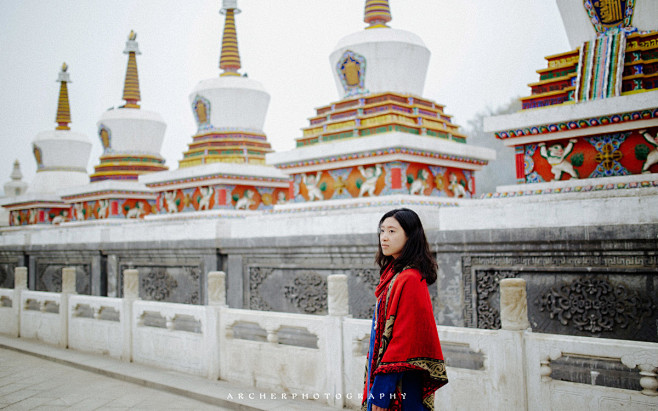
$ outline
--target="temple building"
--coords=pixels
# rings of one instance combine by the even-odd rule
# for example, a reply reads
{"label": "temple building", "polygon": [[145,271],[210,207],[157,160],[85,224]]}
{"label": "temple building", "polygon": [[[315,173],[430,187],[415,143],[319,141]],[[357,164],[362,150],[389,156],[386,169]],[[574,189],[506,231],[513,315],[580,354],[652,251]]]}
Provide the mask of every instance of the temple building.
{"label": "temple building", "polygon": [[515,151],[517,187],[503,187],[491,196],[620,189],[657,186],[658,158],[658,16],[658,10],[650,1],[602,2],[586,1],[582,3],[559,0],[558,5],[563,17],[572,50],[546,57],[548,67],[538,70],[539,81],[531,84],[531,95],[521,99],[523,110],[519,113],[491,118],[485,122],[485,127]]}
{"label": "temple building", "polygon": [[[63,63],[57,80],[60,84],[56,120],[57,125],[55,129],[41,132],[35,137],[32,143],[32,149],[37,165],[37,172],[35,178],[25,191],[21,189],[21,194],[4,199],[2,205],[10,212],[9,225],[14,226],[33,224],[57,224],[71,219],[70,207],[58,194],[60,190],[70,187],[88,183],[89,179],[86,169],[91,149],[91,143],[86,135],[70,130],[71,117],[67,83],[71,82],[67,64]],[[15,164],[14,173],[20,180],[20,171]]]}
{"label": "temple building", "polygon": [[236,210],[240,213],[256,210],[272,209],[273,205],[288,202],[288,177],[273,167],[265,165],[265,155],[273,151],[263,129],[269,103],[271,97],[259,82],[240,74],[241,65],[235,20],[235,15],[240,13],[236,0],[224,0],[220,13],[226,16],[219,63],[220,76],[201,81],[190,94],[189,99],[197,126],[197,130],[177,170],[141,176],[139,180],[157,193],[157,213],[171,216],[178,213],[201,212],[227,213]]}
{"label": "temple building", "polygon": [[[28,193],[2,199],[2,206],[11,212],[13,226],[0,228],[0,287],[13,286],[15,267],[27,267],[30,290],[59,291],[64,267],[75,267],[77,293],[121,298],[124,270],[137,269],[140,299],[188,304],[208,304],[208,272],[226,272],[226,298],[229,308],[323,315],[328,313],[327,296],[330,276],[341,273],[347,277],[349,316],[371,318],[380,271],[372,259],[378,249],[377,223],[384,213],[398,207],[411,207],[421,216],[432,254],[438,262],[437,281],[429,287],[438,325],[491,329],[500,328],[500,279],[525,279],[528,292],[528,316],[533,332],[656,342],[658,270],[658,89],[656,83],[658,8],[653,0],[558,1],[571,49],[548,57],[519,112],[485,119],[484,128],[514,151],[517,183],[500,187],[483,198],[475,198],[474,173],[485,173],[496,152],[471,144],[444,106],[423,95],[431,52],[415,33],[390,27],[392,12],[387,0],[365,0],[365,28],[342,38],[328,56],[338,96],[317,106],[288,152],[273,152],[263,127],[271,97],[260,83],[242,74],[236,26],[237,1],[224,0],[220,11],[225,17],[218,76],[198,82],[184,105],[190,108],[197,123],[176,169],[168,170],[160,153],[166,122],[157,114],[141,109],[136,57],[140,52],[133,32],[126,45],[128,60],[122,106],[103,113],[96,127],[104,150],[90,177],[85,172],[90,143],[68,129],[67,71],[62,70],[58,129],[38,135],[33,144],[39,171]],[[247,326],[240,331],[263,339],[261,331]],[[471,357],[486,365],[486,354],[473,352]],[[423,7],[397,2],[402,7]]]}
{"label": "temple building", "polygon": [[123,94],[124,104],[117,108],[113,108],[103,113],[97,123],[98,133],[103,149],[99,164],[90,176],[91,184],[73,187],[60,191],[61,198],[71,206],[71,219],[77,221],[128,218],[141,218],[148,214],[155,212],[156,196],[144,185],[137,181],[139,175],[166,170],[165,161],[160,152],[167,124],[158,113],[145,110],[140,107],[141,97],[136,56],[141,54],[136,39],[137,33],[130,31],[124,52],[128,57]]}
{"label": "temple building", "polygon": [[444,110],[444,106],[422,96],[431,53],[420,38],[413,33],[387,26],[392,18],[388,1],[370,0],[365,3],[364,20],[368,27],[340,39],[330,56],[330,63],[340,100],[317,108],[293,150],[268,154],[267,161],[292,177],[289,196],[294,203],[315,203],[310,207],[323,207],[318,202],[337,200],[326,204],[326,208],[342,204],[354,207],[375,203],[380,204],[425,201],[433,205],[456,205],[455,199],[471,198],[475,191],[473,174],[495,158],[493,150],[466,144],[467,138]]}

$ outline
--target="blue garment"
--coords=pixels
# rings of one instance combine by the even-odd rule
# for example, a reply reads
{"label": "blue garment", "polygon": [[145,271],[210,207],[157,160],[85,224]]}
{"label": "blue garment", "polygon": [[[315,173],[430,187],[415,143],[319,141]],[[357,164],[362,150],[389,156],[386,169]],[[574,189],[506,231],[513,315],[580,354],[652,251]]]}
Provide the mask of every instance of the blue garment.
{"label": "blue garment", "polygon": [[388,408],[395,393],[397,383],[400,378],[401,380],[402,409],[406,411],[427,411],[427,408],[423,405],[421,389],[421,372],[410,371],[399,373],[389,373],[376,375],[372,389],[372,399],[369,400],[369,410],[373,404],[383,408]]}
{"label": "blue garment", "polygon": [[[371,328],[371,334],[369,344],[367,367],[368,369],[366,373],[366,387],[371,387],[370,386],[370,371],[369,369],[372,363],[372,357],[374,348],[374,344],[376,331],[376,323],[379,301],[377,301],[374,310],[373,318]],[[371,411],[371,398],[370,400],[371,393],[371,389],[367,388],[367,411]]]}

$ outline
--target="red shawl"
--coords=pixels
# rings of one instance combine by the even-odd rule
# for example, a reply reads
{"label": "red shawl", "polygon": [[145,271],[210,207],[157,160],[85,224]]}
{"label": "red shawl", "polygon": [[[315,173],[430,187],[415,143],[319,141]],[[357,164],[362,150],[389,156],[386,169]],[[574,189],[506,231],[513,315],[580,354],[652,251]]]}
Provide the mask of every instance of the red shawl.
{"label": "red shawl", "polygon": [[[376,375],[382,373],[398,373],[412,370],[423,371],[421,391],[424,405],[432,411],[434,404],[434,392],[448,381],[427,284],[419,271],[413,268],[408,268],[397,274],[392,270],[392,263],[382,275],[378,286],[375,292],[378,302],[372,362],[365,370],[370,372],[370,387],[364,387],[364,407],[367,401],[367,395]],[[391,402],[390,410],[400,409],[401,394],[397,392],[396,399]]]}

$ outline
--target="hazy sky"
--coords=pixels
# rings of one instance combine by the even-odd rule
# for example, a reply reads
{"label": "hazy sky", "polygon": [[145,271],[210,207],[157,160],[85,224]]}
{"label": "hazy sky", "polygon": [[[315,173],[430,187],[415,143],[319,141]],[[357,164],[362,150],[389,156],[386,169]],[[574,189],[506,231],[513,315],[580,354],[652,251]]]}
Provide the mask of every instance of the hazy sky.
{"label": "hazy sky", "polygon": [[[218,13],[222,0],[50,0],[0,0],[0,145],[0,189],[9,179],[14,159],[19,159],[25,182],[31,182],[37,169],[30,144],[38,132],[54,129],[59,85],[56,81],[62,62],[68,63],[71,80],[69,92],[73,130],[87,135],[93,144],[88,166],[90,173],[99,162],[101,148],[95,123],[106,109],[123,104],[122,95],[127,58],[122,52],[130,30],[136,30],[141,54],[137,59],[143,109],[159,113],[168,125],[161,153],[170,169],[176,169],[196,130],[188,96],[198,82],[219,75],[218,65],[224,17]],[[504,104],[514,97],[530,95],[528,84],[538,80],[537,69],[546,67],[545,56],[568,51],[569,47],[555,0],[390,0],[393,19],[389,26],[418,33],[432,53],[423,96],[446,106],[445,110],[457,124],[464,126],[479,111]],[[243,74],[262,83],[271,96],[264,131],[276,151],[290,150],[316,108],[339,99],[327,59],[340,38],[364,28],[363,17],[364,0],[237,0],[242,13],[235,16]]]}

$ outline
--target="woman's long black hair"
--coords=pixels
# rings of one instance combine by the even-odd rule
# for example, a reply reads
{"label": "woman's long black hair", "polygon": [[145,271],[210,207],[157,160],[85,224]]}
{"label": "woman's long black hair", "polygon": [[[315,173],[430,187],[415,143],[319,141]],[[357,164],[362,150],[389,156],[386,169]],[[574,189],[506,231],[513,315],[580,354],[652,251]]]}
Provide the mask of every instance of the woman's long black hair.
{"label": "woman's long black hair", "polygon": [[420,219],[414,211],[406,208],[401,208],[389,211],[381,218],[378,228],[378,233],[383,222],[386,218],[393,217],[400,225],[403,229],[407,237],[407,241],[399,257],[395,259],[391,256],[385,256],[382,250],[380,241],[378,239],[378,251],[376,255],[375,260],[380,268],[380,276],[389,264],[393,261],[393,269],[398,273],[408,267],[412,267],[418,269],[429,286],[437,280],[437,272],[438,266],[435,259],[430,251],[428,242]]}

